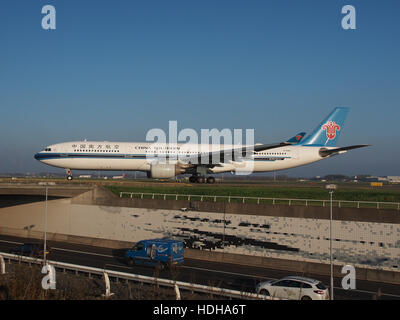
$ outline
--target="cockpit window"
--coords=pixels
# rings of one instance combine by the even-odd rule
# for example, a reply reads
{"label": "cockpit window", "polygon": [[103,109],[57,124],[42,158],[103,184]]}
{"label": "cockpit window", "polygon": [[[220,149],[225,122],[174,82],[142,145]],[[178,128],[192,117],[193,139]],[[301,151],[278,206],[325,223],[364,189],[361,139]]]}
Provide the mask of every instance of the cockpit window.
{"label": "cockpit window", "polygon": [[51,148],[45,148],[44,151],[51,151]]}

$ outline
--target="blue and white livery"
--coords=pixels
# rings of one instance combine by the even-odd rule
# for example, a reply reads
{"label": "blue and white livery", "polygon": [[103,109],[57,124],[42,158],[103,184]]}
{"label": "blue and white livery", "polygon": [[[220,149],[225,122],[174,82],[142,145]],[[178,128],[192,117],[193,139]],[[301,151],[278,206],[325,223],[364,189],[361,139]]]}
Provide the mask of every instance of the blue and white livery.
{"label": "blue and white livery", "polygon": [[[225,145],[174,144],[142,143],[83,141],[68,142],[51,145],[34,155],[36,159],[45,164],[67,169],[68,179],[72,179],[71,170],[104,170],[127,171],[142,171],[147,172],[149,178],[172,178],[180,174],[191,174],[190,182],[211,183],[215,182],[215,178],[209,175],[225,172],[240,172],[244,166],[251,167],[251,172],[267,172],[287,169],[309,164],[335,155],[344,153],[349,150],[364,147],[369,145],[356,145],[344,147],[335,147],[342,130],[349,108],[337,107],[316,127],[312,133],[303,139],[306,133],[302,132],[284,142],[272,144],[258,144],[250,146]],[[162,162],[158,161],[161,156],[167,161]]]}

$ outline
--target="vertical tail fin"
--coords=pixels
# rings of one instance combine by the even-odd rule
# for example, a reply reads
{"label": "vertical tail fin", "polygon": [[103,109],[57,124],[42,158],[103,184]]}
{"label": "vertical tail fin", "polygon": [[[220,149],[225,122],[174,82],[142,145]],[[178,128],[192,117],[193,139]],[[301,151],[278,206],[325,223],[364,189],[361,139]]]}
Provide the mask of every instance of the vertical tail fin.
{"label": "vertical tail fin", "polygon": [[345,120],[349,111],[349,108],[341,107],[337,107],[316,127],[312,133],[303,140],[300,144],[305,145],[322,146],[335,147],[338,139],[342,130]]}

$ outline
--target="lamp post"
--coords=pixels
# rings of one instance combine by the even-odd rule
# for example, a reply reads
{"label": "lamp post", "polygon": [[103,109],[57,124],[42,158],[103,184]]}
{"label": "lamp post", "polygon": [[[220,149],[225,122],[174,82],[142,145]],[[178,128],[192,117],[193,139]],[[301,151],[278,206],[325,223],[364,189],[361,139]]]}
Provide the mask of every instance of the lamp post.
{"label": "lamp post", "polygon": [[44,265],[48,264],[47,263],[46,256],[48,255],[46,254],[47,248],[47,220],[48,196],[48,187],[46,184],[46,191],[45,208],[45,215],[44,232],[44,248],[43,252],[44,258]]}
{"label": "lamp post", "polygon": [[332,300],[334,299],[333,292],[333,285],[334,287],[333,280],[333,267],[332,248],[332,218],[333,194],[334,190],[336,190],[337,186],[338,185],[332,184],[328,184],[330,185],[326,185],[326,189],[328,189],[330,194],[330,300]]}
{"label": "lamp post", "polygon": [[222,249],[224,249],[225,240],[225,236],[226,220],[226,202],[224,202],[224,209],[223,224],[224,222],[223,228],[223,232],[222,245]]}

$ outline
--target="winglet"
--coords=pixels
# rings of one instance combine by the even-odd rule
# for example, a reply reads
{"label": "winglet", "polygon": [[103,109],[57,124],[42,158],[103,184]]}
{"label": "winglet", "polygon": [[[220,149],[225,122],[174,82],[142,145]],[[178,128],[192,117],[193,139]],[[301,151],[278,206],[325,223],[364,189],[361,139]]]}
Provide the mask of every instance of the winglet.
{"label": "winglet", "polygon": [[287,143],[296,144],[300,142],[306,134],[306,132],[301,132],[295,135],[295,136],[291,138],[286,141]]}

